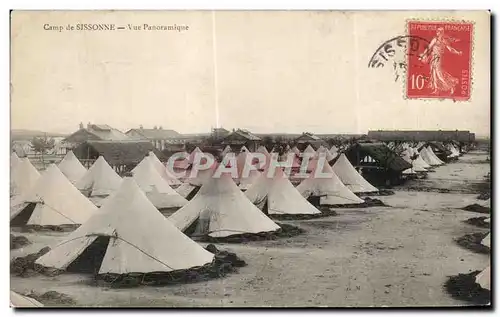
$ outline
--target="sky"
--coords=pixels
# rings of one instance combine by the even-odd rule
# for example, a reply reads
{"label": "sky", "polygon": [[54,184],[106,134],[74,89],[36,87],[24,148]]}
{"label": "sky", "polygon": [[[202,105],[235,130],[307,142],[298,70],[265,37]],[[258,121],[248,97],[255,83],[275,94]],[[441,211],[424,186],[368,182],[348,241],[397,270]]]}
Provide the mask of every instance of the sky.
{"label": "sky", "polygon": [[[77,129],[80,122],[107,124],[124,131],[131,128],[160,126],[183,133],[207,133],[213,127],[245,128],[257,133],[300,133],[306,131],[317,133],[363,133],[375,129],[453,129],[469,130],[479,135],[488,135],[490,128],[490,38],[489,15],[484,12],[411,12],[257,11],[199,11],[83,12],[45,11],[41,12],[14,12],[12,16],[11,39],[11,124],[13,129],[30,129],[51,132],[71,133]],[[474,21],[471,99],[467,101],[406,99],[404,75],[396,81],[393,67],[369,68],[368,62],[379,46],[393,37],[406,34],[406,23],[409,18],[425,21],[449,19]],[[76,28],[78,23],[113,23],[124,26],[126,30],[108,31],[88,31],[66,30],[68,24]],[[145,25],[188,25],[188,30],[180,31],[144,30]],[[143,27],[136,31],[128,30],[128,24]]]}

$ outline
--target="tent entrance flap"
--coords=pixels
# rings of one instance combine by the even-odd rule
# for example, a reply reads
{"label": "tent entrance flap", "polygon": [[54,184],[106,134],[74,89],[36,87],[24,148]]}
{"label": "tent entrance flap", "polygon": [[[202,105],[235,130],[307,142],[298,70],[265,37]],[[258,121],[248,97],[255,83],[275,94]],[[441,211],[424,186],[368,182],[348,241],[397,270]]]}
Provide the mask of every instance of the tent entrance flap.
{"label": "tent entrance flap", "polygon": [[[320,201],[322,196],[314,196],[312,195],[308,197],[307,200],[310,203],[314,206],[320,206]],[[325,196],[327,195],[322,195]]]}
{"label": "tent entrance flap", "polygon": [[110,236],[99,236],[67,267],[67,272],[80,273],[85,273],[98,274],[109,244],[110,240]]}
{"label": "tent entrance flap", "polygon": [[205,236],[209,234],[210,232],[210,225],[212,220],[213,222],[212,216],[212,212],[209,210],[205,210],[200,213],[200,214],[196,222],[196,226],[194,230],[193,236]]}
{"label": "tent entrance flap", "polygon": [[28,221],[31,217],[35,209],[36,205],[36,203],[29,203],[19,214],[10,221],[10,225],[13,227],[22,226],[26,225]]}

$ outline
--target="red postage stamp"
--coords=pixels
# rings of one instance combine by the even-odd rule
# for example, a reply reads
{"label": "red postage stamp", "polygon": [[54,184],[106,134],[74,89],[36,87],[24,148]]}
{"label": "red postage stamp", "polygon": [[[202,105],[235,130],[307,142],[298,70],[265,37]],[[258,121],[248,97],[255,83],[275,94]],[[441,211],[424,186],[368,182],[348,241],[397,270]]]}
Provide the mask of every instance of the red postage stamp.
{"label": "red postage stamp", "polygon": [[408,60],[406,84],[406,98],[434,98],[460,100],[469,100],[471,93],[471,69],[473,24],[464,22],[434,22],[408,21],[408,35],[412,38],[419,38],[427,44],[408,54]]}

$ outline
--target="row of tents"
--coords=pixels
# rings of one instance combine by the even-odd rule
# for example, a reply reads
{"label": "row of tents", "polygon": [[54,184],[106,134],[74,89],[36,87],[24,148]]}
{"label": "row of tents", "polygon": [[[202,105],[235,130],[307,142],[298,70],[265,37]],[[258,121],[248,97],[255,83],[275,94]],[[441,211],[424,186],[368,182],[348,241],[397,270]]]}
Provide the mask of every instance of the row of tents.
{"label": "row of tents", "polygon": [[[175,271],[204,265],[213,261],[214,255],[201,247],[186,235],[220,238],[243,234],[258,234],[278,231],[282,228],[269,217],[273,213],[302,214],[321,214],[320,210],[305,198],[312,195],[320,195],[326,204],[339,203],[361,203],[364,201],[351,191],[377,191],[359,176],[347,159],[338,160],[336,166],[325,165],[326,171],[341,170],[347,186],[337,177],[322,179],[306,178],[296,189],[280,168],[273,178],[267,178],[262,170],[245,193],[237,185],[241,180],[235,181],[229,173],[224,173],[219,177],[211,177],[216,170],[217,165],[206,171],[198,181],[198,191],[191,200],[187,200],[170,185],[174,183],[180,188],[184,183],[174,178],[151,153],[132,172],[132,177],[120,178],[101,156],[87,171],[70,151],[58,166],[52,164],[40,174],[30,163],[28,159],[11,158],[12,189],[11,206],[11,226],[54,226],[81,225],[63,241],[37,260],[37,264],[45,267],[64,270],[74,266],[74,262],[94,256],[86,253],[95,248],[95,244],[107,246],[96,269],[99,274],[109,273],[120,274],[135,272]],[[181,207],[167,219],[159,211],[159,206]],[[101,198],[99,209],[89,198]],[[167,245],[157,243],[157,241],[170,241]],[[240,159],[248,154],[242,152]]]}
{"label": "row of tents", "polygon": [[[96,257],[96,248],[101,248],[100,258],[92,260],[97,274],[118,274],[177,271],[205,265],[214,262],[214,256],[191,239],[201,237],[222,238],[245,234],[255,234],[275,232],[282,228],[270,216],[282,214],[300,214],[319,215],[324,211],[309,198],[319,196],[319,206],[363,204],[360,194],[379,191],[365,180],[342,153],[334,155],[331,150],[306,148],[304,152],[294,153],[298,163],[305,152],[313,156],[328,155],[334,163],[321,166],[323,172],[333,175],[328,178],[316,178],[312,176],[319,165],[311,164],[311,174],[295,187],[282,169],[277,169],[273,177],[266,176],[272,167],[267,166],[245,178],[234,178],[230,173],[222,173],[220,177],[213,177],[220,163],[214,165],[208,170],[200,171],[196,178],[178,179],[151,153],[133,169],[131,177],[121,178],[101,156],[87,171],[70,151],[58,165],[52,165],[40,174],[26,158],[20,159],[13,154],[11,160],[11,225],[55,225],[76,224],[80,226],[65,239],[36,261],[37,265],[62,271],[74,269],[80,261]],[[251,164],[248,151],[242,151],[236,157],[237,162]],[[159,212],[163,208],[180,208],[167,218]],[[409,146],[406,151],[412,157],[417,153]],[[483,283],[486,273],[478,275],[478,283]],[[427,149],[422,149],[418,154],[423,160]],[[260,148],[261,152],[268,156],[267,150]],[[165,245],[157,241],[169,241]]]}
{"label": "row of tents", "polygon": [[[306,200],[315,201],[319,200],[319,205],[331,206],[363,204],[360,194],[375,193],[379,190],[365,180],[352,165],[343,153],[334,155],[335,147],[330,150],[321,147],[316,151],[309,145],[301,154],[294,147],[287,152],[294,157],[293,162],[300,166],[302,157],[307,154],[311,159],[308,166],[309,177],[303,179],[297,187],[293,186],[289,178],[284,175],[273,177],[266,176],[268,171],[252,169],[249,175],[241,175],[246,164],[253,164],[251,155],[244,147],[236,157],[238,177],[232,179],[251,202],[264,208],[262,202],[266,201],[266,212],[270,214],[309,214],[320,213],[316,208],[298,208],[296,201]],[[49,205],[57,206],[62,200],[75,201],[84,201],[79,206],[84,209],[93,208],[85,200],[90,200],[95,206],[100,206],[105,199],[120,187],[122,179],[107,163],[103,157],[99,157],[88,171],[70,151],[68,153],[58,166],[52,165],[41,175],[31,164],[27,158],[19,159],[14,152],[11,159],[11,213],[12,217],[31,225],[58,225],[68,223],[80,223],[85,215],[73,208],[72,217],[59,210],[51,213]],[[188,177],[183,181],[175,177],[151,151],[132,171],[132,177],[137,184],[156,208],[161,209],[179,208],[184,206],[212,176],[216,163],[210,169],[196,171],[196,177]],[[422,148],[419,154],[412,146],[406,146],[402,157],[412,162],[412,170],[425,173],[430,167],[444,164],[433,153],[431,148]],[[321,165],[322,172],[332,176],[325,178],[314,177],[318,164],[318,158],[321,154],[334,164]],[[271,155],[264,146],[257,150],[267,157]],[[194,154],[201,151],[197,147],[188,158],[192,165]],[[32,215],[28,220],[21,216],[25,210]],[[47,215],[40,216],[41,210],[47,210]],[[38,206],[32,212],[33,204]]]}

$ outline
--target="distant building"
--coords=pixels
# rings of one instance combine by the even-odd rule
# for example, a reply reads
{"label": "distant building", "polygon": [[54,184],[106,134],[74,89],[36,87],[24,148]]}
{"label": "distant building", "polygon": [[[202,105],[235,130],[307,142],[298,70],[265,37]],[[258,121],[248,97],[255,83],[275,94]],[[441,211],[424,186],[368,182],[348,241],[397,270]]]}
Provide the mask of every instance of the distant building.
{"label": "distant building", "polygon": [[161,151],[165,150],[169,144],[174,144],[179,143],[178,140],[182,139],[182,135],[177,132],[173,130],[168,129],[164,129],[160,126],[159,128],[155,127],[151,129],[146,129],[141,126],[137,129],[132,129],[128,130],[125,134],[133,139],[140,140],[146,140],[151,142],[155,148]]}
{"label": "distant building", "polygon": [[464,143],[471,143],[475,141],[475,135],[469,131],[449,130],[380,130],[376,131],[368,131],[368,138],[380,141],[414,141],[418,142],[423,141],[450,141],[455,140]]}
{"label": "distant building", "polygon": [[243,146],[247,147],[249,151],[254,152],[256,151],[262,141],[261,138],[251,133],[250,131],[242,129],[237,129],[225,137],[222,141],[222,145],[228,145],[235,151],[237,151]]}
{"label": "distant building", "polygon": [[223,139],[228,136],[231,132],[221,127],[222,128],[216,128],[212,129],[212,136],[215,141],[219,141]]}
{"label": "distant building", "polygon": [[295,139],[295,143],[296,143],[298,148],[302,151],[310,144],[313,148],[317,150],[321,145],[326,145],[326,142],[324,141],[319,137],[313,134],[308,132],[304,132],[302,135]]}
{"label": "distant building", "polygon": [[130,139],[126,134],[120,131],[105,124],[94,124],[88,123],[86,129],[81,122],[78,130],[61,141],[67,149],[72,149],[76,147],[80,144],[84,142],[92,140],[99,141],[125,141]]}

